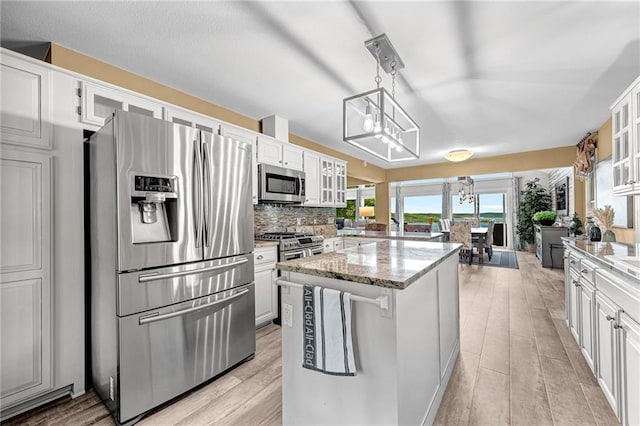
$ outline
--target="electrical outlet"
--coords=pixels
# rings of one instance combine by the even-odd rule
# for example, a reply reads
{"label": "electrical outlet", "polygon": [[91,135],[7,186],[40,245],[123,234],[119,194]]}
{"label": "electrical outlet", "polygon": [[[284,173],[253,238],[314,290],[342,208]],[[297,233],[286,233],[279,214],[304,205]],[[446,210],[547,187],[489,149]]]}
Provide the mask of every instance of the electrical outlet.
{"label": "electrical outlet", "polygon": [[292,305],[284,303],[282,308],[283,324],[287,326],[292,327],[292,318],[293,310]]}

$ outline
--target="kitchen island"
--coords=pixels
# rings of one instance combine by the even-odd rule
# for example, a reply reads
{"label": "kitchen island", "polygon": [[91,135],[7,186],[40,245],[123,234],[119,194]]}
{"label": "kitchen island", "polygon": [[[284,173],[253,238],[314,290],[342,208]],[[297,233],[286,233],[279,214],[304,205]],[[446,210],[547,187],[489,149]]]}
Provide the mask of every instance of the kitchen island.
{"label": "kitchen island", "polygon": [[[326,254],[279,263],[277,267],[284,273],[279,282],[282,286],[283,424],[420,424],[433,422],[459,352],[458,259],[459,244],[395,240],[384,240]],[[298,285],[313,285],[345,291],[360,298],[352,301],[351,326],[356,369],[356,376],[334,376],[303,368],[303,289]],[[367,299],[380,304],[365,303]]]}

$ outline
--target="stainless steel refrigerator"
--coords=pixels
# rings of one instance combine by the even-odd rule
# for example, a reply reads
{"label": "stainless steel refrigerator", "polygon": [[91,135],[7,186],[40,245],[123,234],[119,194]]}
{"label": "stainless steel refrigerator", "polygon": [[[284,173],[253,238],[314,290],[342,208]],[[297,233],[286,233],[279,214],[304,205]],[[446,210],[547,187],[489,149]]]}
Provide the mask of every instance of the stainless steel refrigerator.
{"label": "stainless steel refrigerator", "polygon": [[251,357],[255,353],[253,239],[253,218],[251,182],[252,145],[196,129],[132,113],[117,111],[104,127],[90,138],[91,296],[92,372],[95,389],[120,423],[129,422],[151,409],[218,375],[238,363]]}

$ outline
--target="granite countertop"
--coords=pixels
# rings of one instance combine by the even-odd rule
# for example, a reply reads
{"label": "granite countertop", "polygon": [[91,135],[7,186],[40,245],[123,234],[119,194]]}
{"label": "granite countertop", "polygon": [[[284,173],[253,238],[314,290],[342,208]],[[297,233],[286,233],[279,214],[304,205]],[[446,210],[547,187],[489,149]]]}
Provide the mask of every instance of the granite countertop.
{"label": "granite countertop", "polygon": [[422,232],[387,231],[367,231],[359,229],[345,229],[336,231],[338,236],[348,237],[369,238],[378,238],[400,240],[427,241],[436,240],[443,236],[443,233],[434,232],[430,233]]}
{"label": "granite countertop", "polygon": [[261,247],[278,246],[279,244],[279,242],[275,241],[269,241],[255,240],[254,243],[254,247],[257,248]]}
{"label": "granite countertop", "polygon": [[421,241],[387,240],[314,256],[277,263],[276,267],[281,270],[301,273],[396,289],[403,289],[434,268],[449,256],[456,255],[461,245],[454,243],[441,243]]}
{"label": "granite countertop", "polygon": [[571,247],[588,256],[609,269],[617,271],[635,280],[640,280],[640,245],[636,244],[611,243],[603,242],[592,242],[587,239],[579,239],[568,237],[563,237],[562,240]]}

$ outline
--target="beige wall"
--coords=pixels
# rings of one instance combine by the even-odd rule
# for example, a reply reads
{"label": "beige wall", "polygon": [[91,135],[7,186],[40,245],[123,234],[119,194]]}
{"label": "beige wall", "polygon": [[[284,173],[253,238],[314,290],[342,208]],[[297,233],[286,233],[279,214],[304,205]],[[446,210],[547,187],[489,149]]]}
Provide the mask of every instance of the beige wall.
{"label": "beige wall", "polygon": [[[294,134],[290,134],[290,142],[335,157],[348,161],[348,178],[350,184],[375,183],[381,188],[376,188],[377,207],[376,216],[389,219],[389,182],[433,178],[438,178],[491,173],[510,172],[571,166],[575,157],[575,145],[552,149],[468,160],[462,163],[442,163],[386,170]],[[85,75],[176,105],[255,131],[260,131],[260,122],[255,119],[167,86],[56,44],[52,43],[49,61],[57,66]],[[584,205],[584,188],[576,184],[576,206]],[[584,217],[584,206],[581,212],[577,206],[576,210]],[[621,230],[620,236],[625,235],[627,230]]]}
{"label": "beige wall", "polygon": [[[612,121],[610,117],[598,130],[597,154],[598,160],[602,160],[606,159],[612,155]],[[617,242],[631,243],[635,243],[635,227],[638,226],[638,214],[634,210],[633,215],[634,221],[633,228],[622,228],[614,227],[612,229],[616,236]],[[583,204],[585,201],[585,189],[583,189]]]}

